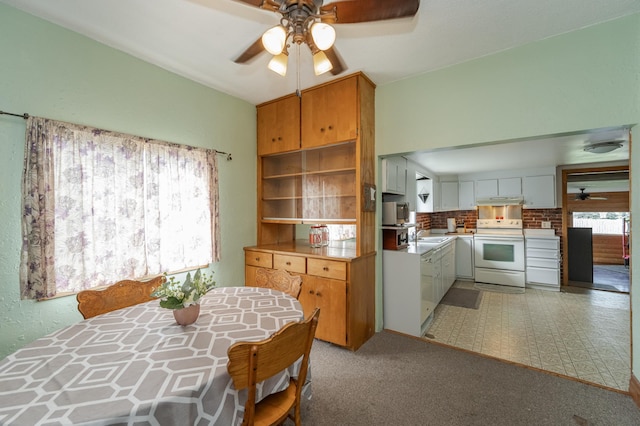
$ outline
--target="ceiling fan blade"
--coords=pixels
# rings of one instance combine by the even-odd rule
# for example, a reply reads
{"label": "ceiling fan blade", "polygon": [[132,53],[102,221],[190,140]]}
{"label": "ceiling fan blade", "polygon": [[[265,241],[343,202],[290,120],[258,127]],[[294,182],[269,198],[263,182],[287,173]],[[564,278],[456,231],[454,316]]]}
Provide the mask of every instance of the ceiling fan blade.
{"label": "ceiling fan blade", "polygon": [[356,23],[394,19],[413,16],[417,13],[419,5],[419,0],[346,0],[328,4],[321,7],[321,12],[331,12],[335,7],[336,13],[335,19],[330,15],[321,19],[325,22],[341,24],[346,23]]}
{"label": "ceiling fan blade", "polygon": [[334,67],[330,71],[332,75],[337,75],[343,72],[346,68],[346,67],[335,47],[332,47],[324,51],[328,59]]}
{"label": "ceiling fan blade", "polygon": [[280,8],[280,4],[275,0],[235,0],[235,1],[247,4],[256,7],[263,9],[269,10],[276,11]]}
{"label": "ceiling fan blade", "polygon": [[261,53],[265,50],[263,46],[261,38],[258,38],[255,42],[234,60],[235,63],[246,63],[257,55]]}

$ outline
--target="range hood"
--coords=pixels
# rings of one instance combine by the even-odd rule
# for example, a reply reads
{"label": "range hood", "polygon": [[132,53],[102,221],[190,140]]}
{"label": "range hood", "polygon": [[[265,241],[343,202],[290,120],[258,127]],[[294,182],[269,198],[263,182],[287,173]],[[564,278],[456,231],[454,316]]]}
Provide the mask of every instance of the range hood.
{"label": "range hood", "polygon": [[490,197],[480,198],[476,199],[476,206],[494,206],[517,205],[521,205],[525,202],[523,196],[519,196],[503,197],[498,196],[494,197]]}

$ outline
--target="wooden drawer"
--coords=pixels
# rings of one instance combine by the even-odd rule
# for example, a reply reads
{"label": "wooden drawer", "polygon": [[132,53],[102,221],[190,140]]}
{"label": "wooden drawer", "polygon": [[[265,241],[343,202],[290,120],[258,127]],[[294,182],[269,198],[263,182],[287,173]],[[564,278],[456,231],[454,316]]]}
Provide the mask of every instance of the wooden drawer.
{"label": "wooden drawer", "polygon": [[245,264],[248,265],[263,267],[268,268],[273,268],[273,258],[271,253],[260,252],[256,251],[251,251],[247,250],[245,253]]}
{"label": "wooden drawer", "polygon": [[347,266],[346,262],[335,261],[322,259],[309,258],[307,261],[307,274],[340,280],[346,280],[347,272]]}
{"label": "wooden drawer", "polygon": [[288,255],[274,254],[273,257],[273,269],[281,269],[289,271],[289,272],[306,273],[306,258],[301,256],[292,256]]}

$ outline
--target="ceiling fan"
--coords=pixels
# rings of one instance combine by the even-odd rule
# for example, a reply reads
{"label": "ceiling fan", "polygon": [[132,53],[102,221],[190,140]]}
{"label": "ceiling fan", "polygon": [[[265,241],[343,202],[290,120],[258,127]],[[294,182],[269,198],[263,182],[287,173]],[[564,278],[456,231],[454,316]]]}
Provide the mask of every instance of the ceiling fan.
{"label": "ceiling fan", "polygon": [[584,192],[586,188],[580,188],[581,193],[576,194],[576,196],[575,200],[581,200],[583,201],[588,199],[593,200],[607,200],[607,198],[605,197],[593,197],[588,193]]}
{"label": "ceiling fan", "polygon": [[417,12],[420,0],[345,0],[332,2],[325,5],[323,0],[234,0],[256,7],[281,14],[280,24],[268,30],[240,55],[235,59],[235,63],[245,63],[266,50],[274,56],[267,67],[281,75],[286,75],[289,40],[298,45],[306,43],[312,52],[315,75],[319,75],[328,71],[335,75],[342,73],[346,68],[333,44],[335,40],[335,31],[330,24],[344,24],[377,21],[414,16]]}

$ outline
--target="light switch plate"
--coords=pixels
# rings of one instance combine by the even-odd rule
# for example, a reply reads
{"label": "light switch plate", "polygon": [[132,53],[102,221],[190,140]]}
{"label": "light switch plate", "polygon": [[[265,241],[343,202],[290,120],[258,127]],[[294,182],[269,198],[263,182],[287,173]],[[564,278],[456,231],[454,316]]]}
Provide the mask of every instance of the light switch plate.
{"label": "light switch plate", "polygon": [[541,223],[541,227],[547,229],[551,228],[551,222],[549,221],[542,221]]}

